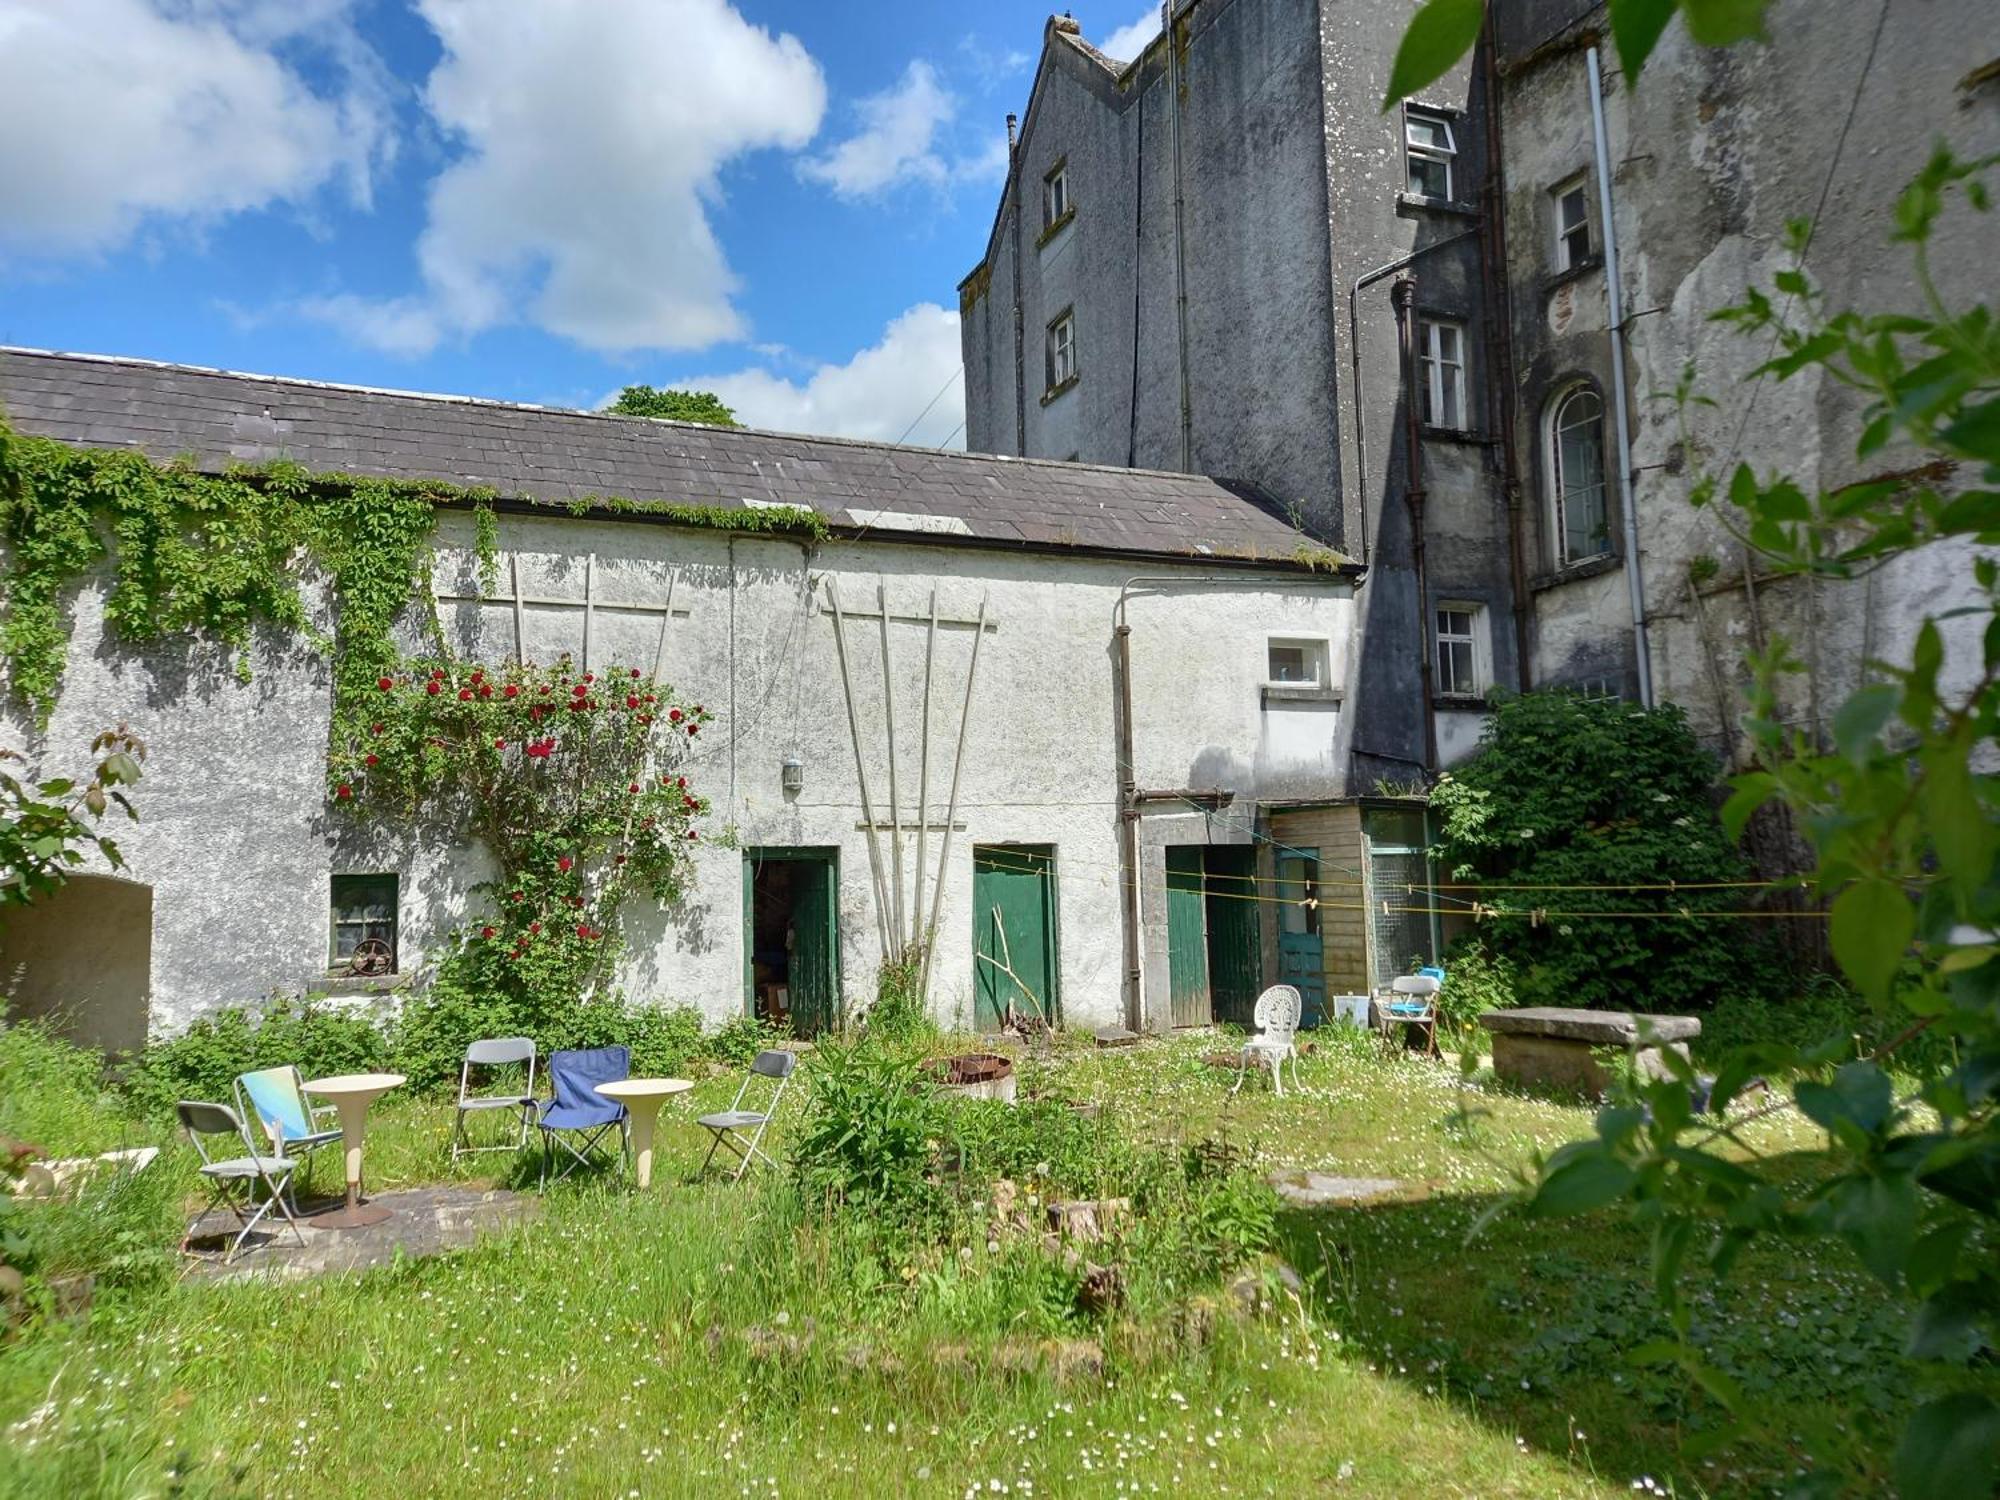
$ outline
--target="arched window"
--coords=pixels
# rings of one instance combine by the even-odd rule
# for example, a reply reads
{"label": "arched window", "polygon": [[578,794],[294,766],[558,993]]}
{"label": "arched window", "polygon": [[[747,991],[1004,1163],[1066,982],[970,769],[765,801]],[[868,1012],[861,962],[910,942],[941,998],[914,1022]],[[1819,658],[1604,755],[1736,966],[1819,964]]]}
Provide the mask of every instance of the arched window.
{"label": "arched window", "polygon": [[1603,402],[1595,390],[1580,384],[1561,393],[1551,404],[1547,425],[1548,470],[1551,478],[1553,529],[1559,566],[1611,552],[1604,451]]}

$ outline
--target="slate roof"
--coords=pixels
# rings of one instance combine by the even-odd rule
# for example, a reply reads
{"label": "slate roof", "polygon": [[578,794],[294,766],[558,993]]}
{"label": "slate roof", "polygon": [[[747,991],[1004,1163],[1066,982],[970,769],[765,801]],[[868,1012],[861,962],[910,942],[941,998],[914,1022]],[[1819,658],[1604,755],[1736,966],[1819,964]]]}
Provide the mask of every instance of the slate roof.
{"label": "slate roof", "polygon": [[314,471],[448,480],[518,499],[562,500],[593,496],[727,506],[755,503],[810,506],[840,533],[861,530],[883,540],[1244,561],[1293,569],[1302,537],[1255,488],[1201,476],[1061,463],[660,421],[467,398],[378,390],[116,358],[0,347],[0,415],[18,431],[89,447],[137,449],[159,460],[190,454],[205,468],[286,458]]}

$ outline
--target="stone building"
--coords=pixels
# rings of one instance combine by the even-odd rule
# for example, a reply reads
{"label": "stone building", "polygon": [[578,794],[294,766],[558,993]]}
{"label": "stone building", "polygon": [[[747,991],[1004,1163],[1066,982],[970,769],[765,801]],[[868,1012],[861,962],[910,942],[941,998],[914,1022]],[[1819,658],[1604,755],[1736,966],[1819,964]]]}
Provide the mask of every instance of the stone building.
{"label": "stone building", "polygon": [[[1787,712],[1817,726],[1873,658],[1894,658],[1942,580],[1966,571],[1934,550],[1844,591],[1763,577],[1716,517],[1686,504],[1692,474],[1743,461],[1828,484],[1855,477],[1856,398],[1829,382],[1739,381],[1770,352],[1708,318],[1786,266],[1786,222],[1816,217],[1807,268],[1833,301],[1886,310],[1914,297],[1906,253],[1887,244],[1896,195],[1940,139],[1968,158],[2000,150],[2000,32],[1990,0],[1776,0],[1767,44],[1702,50],[1672,25],[1635,89],[1619,75],[1600,0],[1493,0],[1480,49],[1455,72],[1396,109],[1378,108],[1409,6],[1324,0],[1172,0],[1167,27],[1133,63],[1105,58],[1063,16],[1050,21],[986,254],[960,286],[970,445],[981,450],[1200,471],[1260,486],[1369,570],[1357,593],[1353,657],[1334,668],[1345,689],[1336,789],[1353,796],[1448,765],[1474,743],[1489,688],[1556,685],[1686,706],[1699,731],[1729,752],[1741,646],[1787,637],[1808,661]],[[1977,215],[1950,218],[1932,255],[1947,298],[1991,293],[1992,274]],[[1688,366],[1716,405],[1691,408],[1686,439],[1670,396]]]}
{"label": "stone building", "polygon": [[[785,1005],[806,1029],[872,1000],[888,923],[938,912],[930,1005],[943,1022],[987,1025],[1025,990],[1073,1027],[1245,1016],[1279,949],[1278,923],[1249,877],[1279,875],[1255,835],[1267,807],[1324,796],[1339,705],[1327,671],[1351,654],[1357,567],[1302,543],[1281,509],[1253,489],[1186,474],[1044,463],[351,388],[105,358],[0,350],[0,409],[16,432],[219,468],[282,457],[319,472],[441,479],[497,492],[499,590],[481,589],[472,515],[446,508],[433,546],[434,590],[447,639],[466,659],[661,664],[660,676],[719,716],[686,769],[713,805],[682,906],[631,909],[622,989],[637,1000],[697,1006],[712,1022]],[[14,714],[0,740],[66,766],[100,727],[124,721],[151,745],[136,824],[118,830],[129,868],[88,874],[0,927],[0,974],[17,1012],[64,1011],[92,1040],[126,1046],[219,1007],[281,993],[382,987],[342,977],[344,938],[366,932],[395,950],[394,988],[420,980],[439,936],[483,910],[487,860],[421,826],[370,829],[328,805],[325,761],[332,704],[326,655],[300,639],[260,636],[247,683],[217,653],[177,639],[139,650],[106,631],[102,578],[78,590],[62,691],[45,732]],[[618,495],[725,507],[809,506],[828,524],[825,541],[673,524],[645,512],[551,505]],[[1171,945],[1187,942],[1185,884],[1192,870],[1203,971],[1170,995]],[[306,580],[318,625],[331,621],[325,579]],[[1300,913],[1319,872],[1287,867]],[[1319,972],[1293,932],[1285,961]],[[882,894],[873,861],[899,872]]]}

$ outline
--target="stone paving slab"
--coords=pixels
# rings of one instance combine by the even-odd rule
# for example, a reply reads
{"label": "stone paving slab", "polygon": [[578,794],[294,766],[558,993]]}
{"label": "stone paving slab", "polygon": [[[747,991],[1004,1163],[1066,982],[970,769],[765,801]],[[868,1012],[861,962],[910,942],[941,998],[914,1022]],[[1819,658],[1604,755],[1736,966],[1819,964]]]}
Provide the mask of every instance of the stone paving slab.
{"label": "stone paving slab", "polygon": [[1649,1028],[1651,1042],[1668,1043],[1688,1040],[1700,1034],[1701,1021],[1693,1016],[1649,1015],[1557,1007],[1527,1007],[1485,1012],[1478,1017],[1479,1024],[1491,1033],[1527,1035],[1613,1046],[1629,1046],[1640,1041],[1641,1022]]}
{"label": "stone paving slab", "polygon": [[[274,1232],[265,1232],[272,1221],[267,1218],[233,1261],[225,1266],[220,1254],[234,1234],[233,1219],[225,1212],[211,1213],[197,1225],[193,1248],[202,1254],[188,1257],[186,1276],[192,1280],[229,1281],[261,1276],[292,1280],[334,1272],[360,1271],[392,1263],[398,1253],[410,1260],[468,1247],[482,1237],[537,1219],[543,1206],[538,1195],[444,1185],[372,1195],[369,1201],[393,1209],[391,1217],[379,1224],[351,1230],[314,1229],[309,1217],[301,1219],[305,1244],[301,1247],[281,1219]],[[307,1201],[307,1214],[320,1205]]]}
{"label": "stone paving slab", "polygon": [[1275,1173],[1269,1181],[1279,1196],[1294,1206],[1306,1208],[1359,1204],[1400,1193],[1406,1184],[1397,1179],[1346,1177],[1308,1171],[1291,1170]]}

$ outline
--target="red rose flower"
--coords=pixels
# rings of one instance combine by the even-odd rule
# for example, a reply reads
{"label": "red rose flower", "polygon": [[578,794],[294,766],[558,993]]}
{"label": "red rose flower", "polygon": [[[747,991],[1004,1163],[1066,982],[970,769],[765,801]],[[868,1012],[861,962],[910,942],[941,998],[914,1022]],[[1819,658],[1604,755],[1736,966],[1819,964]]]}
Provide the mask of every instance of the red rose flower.
{"label": "red rose flower", "polygon": [[457,696],[462,701],[469,701],[473,699],[474,694],[470,688],[465,688],[460,690]]}
{"label": "red rose flower", "polygon": [[638,794],[641,788],[639,783],[633,782],[628,787],[628,792],[632,794]]}
{"label": "red rose flower", "polygon": [[580,683],[572,691],[571,697],[580,700],[588,698],[588,688]]}
{"label": "red rose flower", "polygon": [[682,711],[678,708],[671,708],[668,715],[670,722],[677,724],[681,722],[684,716]]}
{"label": "red rose flower", "polygon": [[364,764],[371,766],[379,764],[379,758],[376,754],[370,753],[364,757]]}
{"label": "red rose flower", "polygon": [[470,681],[476,684],[483,680],[484,675],[483,668],[476,668],[471,672]]}
{"label": "red rose flower", "polygon": [[628,695],[625,701],[628,709],[637,709],[640,705],[641,699],[635,695]]}
{"label": "red rose flower", "polygon": [[382,691],[387,692],[392,691],[395,685],[394,679],[389,676],[384,676],[378,679],[378,688]]}
{"label": "red rose flower", "polygon": [[703,715],[705,711],[702,705],[698,704],[692,708],[692,713],[698,716]]}
{"label": "red rose flower", "polygon": [[337,787],[336,794],[337,799],[342,800],[347,800],[351,798],[352,794],[352,788],[350,784],[343,783]]}
{"label": "red rose flower", "polygon": [[700,725],[690,722],[687,726],[687,734],[691,737],[698,734]]}
{"label": "red rose flower", "polygon": [[434,696],[439,694],[441,690],[441,684],[437,679],[433,679],[426,684],[426,689],[427,693]]}
{"label": "red rose flower", "polygon": [[497,930],[491,926],[486,926],[481,928],[481,936],[485,939],[491,939],[497,935]]}
{"label": "red rose flower", "polygon": [[518,902],[524,899],[524,892],[516,890],[510,893],[510,899],[514,901]]}
{"label": "red rose flower", "polygon": [[650,725],[653,721],[653,716],[650,714],[640,714],[637,721],[643,725]]}
{"label": "red rose flower", "polygon": [[677,779],[677,786],[681,789],[685,790],[688,784],[685,776],[682,776]]}
{"label": "red rose flower", "polygon": [[591,938],[593,934],[591,929],[587,923],[578,923],[576,930],[577,936],[581,939],[587,940]]}
{"label": "red rose flower", "polygon": [[543,927],[538,920],[530,923],[529,930],[531,934],[539,935]]}
{"label": "red rose flower", "polygon": [[658,701],[655,694],[648,694],[644,696],[644,702],[649,705],[654,704]]}
{"label": "red rose flower", "polygon": [[496,749],[505,749],[507,743],[504,738],[496,738],[494,745]]}
{"label": "red rose flower", "polygon": [[519,692],[519,686],[515,684],[509,683],[503,688],[503,694],[505,698],[512,699],[518,696]]}
{"label": "red rose flower", "polygon": [[698,840],[698,831],[691,829],[686,833],[686,838],[691,841]]}
{"label": "red rose flower", "polygon": [[379,736],[384,732],[385,726],[380,723],[371,724],[371,733]]}
{"label": "red rose flower", "polygon": [[546,696],[551,694],[553,690],[551,685],[545,683],[540,686],[539,691],[541,695]]}
{"label": "red rose flower", "polygon": [[630,677],[635,680],[641,676],[640,670],[636,668],[632,668],[630,671]]}
{"label": "red rose flower", "polygon": [[565,855],[559,857],[557,861],[557,866],[560,872],[567,873],[573,868],[573,859],[569,856]]}
{"label": "red rose flower", "polygon": [[627,862],[627,855],[620,854],[614,857],[614,863],[618,865],[622,865]]}
{"label": "red rose flower", "polygon": [[442,679],[445,674],[443,667],[434,667],[430,674],[431,678],[436,679]]}
{"label": "red rose flower", "polygon": [[594,683],[596,679],[594,674],[586,672],[581,680],[587,684]]}
{"label": "red rose flower", "polygon": [[480,683],[478,690],[478,694],[481,699],[489,699],[492,695],[492,687],[490,683]]}
{"label": "red rose flower", "polygon": [[569,899],[571,904],[574,908],[581,909],[584,905],[584,899],[578,896],[573,896]]}

